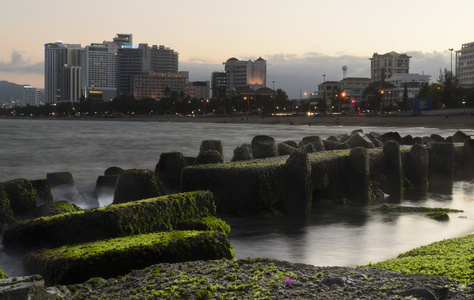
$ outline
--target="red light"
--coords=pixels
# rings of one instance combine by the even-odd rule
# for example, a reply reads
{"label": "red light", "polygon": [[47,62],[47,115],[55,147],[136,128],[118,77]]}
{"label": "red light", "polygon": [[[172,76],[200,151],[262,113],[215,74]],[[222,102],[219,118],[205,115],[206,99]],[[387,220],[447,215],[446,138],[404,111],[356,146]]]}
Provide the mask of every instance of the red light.
{"label": "red light", "polygon": [[355,100],[351,100],[351,103],[354,104],[355,102]]}

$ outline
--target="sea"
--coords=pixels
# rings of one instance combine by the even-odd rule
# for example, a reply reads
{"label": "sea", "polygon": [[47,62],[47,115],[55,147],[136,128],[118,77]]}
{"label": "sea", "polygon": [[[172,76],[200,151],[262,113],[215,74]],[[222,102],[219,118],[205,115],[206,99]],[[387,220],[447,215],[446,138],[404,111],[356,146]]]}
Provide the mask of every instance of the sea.
{"label": "sea", "polygon": [[[253,137],[260,135],[272,136],[277,143],[289,140],[299,141],[308,136],[319,136],[324,139],[331,135],[348,134],[357,129],[362,129],[364,133],[398,131],[400,135],[425,136],[436,134],[446,137],[454,134],[458,129],[445,129],[414,127],[407,128],[287,125],[270,125],[193,122],[146,122],[104,121],[69,119],[48,120],[34,119],[0,119],[0,182],[18,178],[32,179],[45,179],[47,173],[67,171],[72,173],[78,190],[88,196],[94,189],[97,178],[108,168],[114,166],[126,169],[135,168],[154,170],[162,153],[176,151],[188,156],[197,156],[202,140],[218,140],[222,142],[225,160],[231,160],[235,148],[245,143],[251,143]],[[425,196],[413,198],[406,197],[401,204],[408,206],[444,207],[465,210],[461,213],[450,213],[450,220],[445,222],[436,221],[419,214],[407,214],[387,215],[374,211],[374,207],[348,208],[335,210],[317,209],[304,218],[284,217],[261,219],[246,218],[226,215],[219,216],[231,225],[232,230],[229,237],[236,258],[265,257],[292,262],[324,266],[357,266],[392,258],[405,251],[440,240],[469,234],[474,231],[474,181],[455,181],[451,192],[429,193]],[[0,248],[0,269],[12,276],[26,275],[19,257]],[[100,206],[109,205],[112,200],[111,196],[99,198]],[[473,129],[459,129],[473,136]]]}

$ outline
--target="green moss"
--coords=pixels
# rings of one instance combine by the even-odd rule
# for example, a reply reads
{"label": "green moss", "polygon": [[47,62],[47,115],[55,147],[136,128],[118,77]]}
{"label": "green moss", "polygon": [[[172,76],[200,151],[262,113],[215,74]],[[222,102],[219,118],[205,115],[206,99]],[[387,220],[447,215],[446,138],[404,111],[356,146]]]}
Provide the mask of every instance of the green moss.
{"label": "green moss", "polygon": [[55,247],[67,244],[81,243],[122,236],[134,235],[153,232],[173,230],[181,223],[187,221],[196,221],[215,214],[215,206],[212,193],[204,191],[191,192],[171,195],[114,205],[92,210],[74,212],[65,214],[19,222],[9,227],[4,234],[3,242],[5,246],[14,245],[19,245],[27,247],[37,247],[41,245]]}
{"label": "green moss", "polygon": [[469,284],[473,283],[474,277],[474,267],[472,246],[474,243],[474,235],[471,234],[463,237],[455,238],[441,241],[417,248],[397,256],[396,258],[376,263],[358,267],[376,267],[408,274],[424,274],[440,276],[445,276],[449,278],[465,284]]}
{"label": "green moss", "polygon": [[55,202],[54,203],[54,207],[55,206],[60,214],[81,211],[83,210],[78,206],[74,204],[67,201],[57,201]]}
{"label": "green moss", "polygon": [[385,204],[374,209],[374,211],[379,211],[385,213],[443,213],[454,212],[456,213],[461,212],[465,212],[462,210],[446,208],[441,208],[433,207],[435,208],[427,207],[420,207],[402,206]]}
{"label": "green moss", "polygon": [[161,262],[177,262],[201,259],[203,260],[225,258],[229,259],[233,258],[232,248],[226,236],[219,232],[189,231],[172,231],[146,234],[113,239],[71,246],[64,246],[59,248],[29,253],[24,257],[24,263],[27,270],[41,274],[49,284],[66,284],[80,282],[92,277],[113,277],[129,272],[133,269],[141,268]]}

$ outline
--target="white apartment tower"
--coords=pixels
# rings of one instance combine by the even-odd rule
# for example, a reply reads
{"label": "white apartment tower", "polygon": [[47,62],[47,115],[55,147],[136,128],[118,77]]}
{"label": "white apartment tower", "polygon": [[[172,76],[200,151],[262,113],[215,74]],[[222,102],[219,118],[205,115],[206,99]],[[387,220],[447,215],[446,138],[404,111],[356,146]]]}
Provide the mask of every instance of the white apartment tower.
{"label": "white apartment tower", "polygon": [[474,87],[474,42],[463,44],[462,45],[461,49],[456,51],[455,74],[459,81],[462,86],[467,88]]}
{"label": "white apartment tower", "polygon": [[32,86],[24,86],[23,91],[23,101],[22,105],[25,106],[38,106],[40,105],[41,97],[41,91],[36,88]]}
{"label": "white apartment tower", "polygon": [[228,92],[232,91],[234,87],[238,87],[247,86],[255,90],[259,88],[266,87],[266,61],[260,57],[254,62],[250,61],[241,61],[235,58],[230,58],[225,62],[226,82],[226,91]]}
{"label": "white apartment tower", "polygon": [[409,73],[409,64],[411,56],[404,54],[400,54],[393,51],[385,54],[374,53],[372,58],[370,58],[371,64],[371,81],[385,81],[389,78],[394,74],[403,73]]}

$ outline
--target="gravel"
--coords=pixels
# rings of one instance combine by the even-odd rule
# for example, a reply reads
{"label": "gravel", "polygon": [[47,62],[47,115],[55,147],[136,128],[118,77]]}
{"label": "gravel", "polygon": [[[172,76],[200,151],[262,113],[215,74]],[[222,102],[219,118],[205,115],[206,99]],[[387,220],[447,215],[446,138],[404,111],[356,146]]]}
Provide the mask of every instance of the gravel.
{"label": "gravel", "polygon": [[376,268],[322,267],[303,264],[297,264],[268,259],[249,259],[229,260],[199,261],[176,263],[163,263],[154,265],[142,270],[137,270],[121,277],[109,279],[94,278],[85,283],[53,288],[60,289],[59,295],[64,299],[342,299],[423,299],[427,300],[446,299],[474,299],[474,286],[465,286],[444,277],[421,275],[408,275]]}

